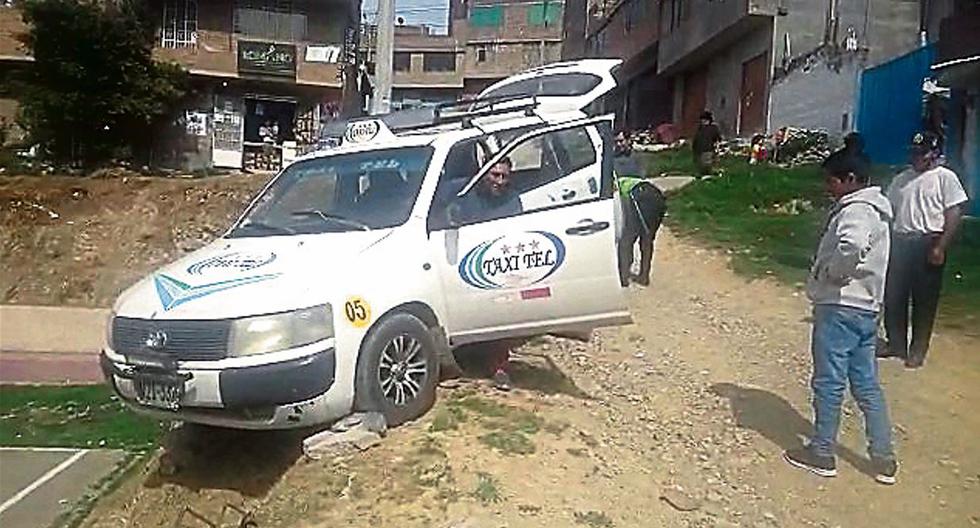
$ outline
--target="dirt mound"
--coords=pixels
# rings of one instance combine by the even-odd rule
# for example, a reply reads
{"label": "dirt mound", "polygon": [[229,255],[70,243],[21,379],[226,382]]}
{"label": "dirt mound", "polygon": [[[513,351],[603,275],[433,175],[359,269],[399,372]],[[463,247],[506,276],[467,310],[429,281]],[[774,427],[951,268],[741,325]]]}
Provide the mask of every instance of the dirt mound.
{"label": "dirt mound", "polygon": [[18,304],[65,305],[108,307],[122,290],[153,269],[203,245],[224,232],[241,212],[250,198],[269,179],[269,175],[236,175],[198,179],[131,177],[108,178],[38,177],[7,177],[0,179],[0,268],[0,302]]}

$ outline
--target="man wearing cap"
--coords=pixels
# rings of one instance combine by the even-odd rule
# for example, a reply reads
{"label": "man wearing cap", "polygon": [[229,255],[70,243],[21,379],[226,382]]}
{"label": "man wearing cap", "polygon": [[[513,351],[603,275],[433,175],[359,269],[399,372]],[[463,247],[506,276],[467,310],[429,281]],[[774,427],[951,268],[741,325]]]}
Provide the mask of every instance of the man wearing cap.
{"label": "man wearing cap", "polygon": [[[911,166],[894,178],[886,193],[894,211],[890,260],[886,281],[884,317],[888,344],[884,355],[896,356],[904,359],[907,368],[917,368],[923,365],[928,349],[939,298],[947,250],[952,242],[963,215],[963,204],[969,200],[956,174],[948,168],[938,165],[941,155],[940,138],[931,132],[921,132],[914,136],[911,147]],[[908,338],[909,298],[913,303],[911,313],[912,322],[911,343]]]}

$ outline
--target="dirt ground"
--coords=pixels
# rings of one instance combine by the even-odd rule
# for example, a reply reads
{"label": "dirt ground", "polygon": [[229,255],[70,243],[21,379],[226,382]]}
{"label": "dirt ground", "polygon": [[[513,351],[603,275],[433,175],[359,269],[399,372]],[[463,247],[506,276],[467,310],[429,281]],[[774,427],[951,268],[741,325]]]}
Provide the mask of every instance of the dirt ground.
{"label": "dirt ground", "polygon": [[228,228],[241,212],[250,197],[269,179],[269,175],[240,175],[204,179],[152,178],[135,176],[97,177],[0,177],[0,270],[0,303],[16,304],[64,305],[109,307],[121,291],[153,269],[203,245]]}
{"label": "dirt ground", "polygon": [[[169,434],[162,467],[159,455],[98,505],[84,525],[90,527],[209,526],[194,515],[218,523],[226,504],[254,514],[257,526],[491,528],[524,526],[597,528],[643,526],[678,527],[966,527],[980,525],[980,416],[974,409],[980,398],[980,338],[939,331],[926,368],[909,372],[894,360],[879,363],[893,422],[900,461],[899,483],[892,487],[877,485],[868,473],[860,413],[850,400],[844,413],[837,479],[822,479],[786,465],[781,450],[797,446],[809,429],[808,308],[800,292],[765,281],[748,282],[729,271],[725,256],[664,232],[658,241],[653,286],[629,291],[636,325],[600,331],[591,343],[538,338],[515,353],[515,392],[494,394],[483,379],[451,380],[443,383],[436,408],[420,421],[391,431],[381,444],[363,452],[347,452],[310,461],[300,453],[301,433],[250,434],[183,428]],[[223,520],[235,526],[240,514],[229,509]]]}

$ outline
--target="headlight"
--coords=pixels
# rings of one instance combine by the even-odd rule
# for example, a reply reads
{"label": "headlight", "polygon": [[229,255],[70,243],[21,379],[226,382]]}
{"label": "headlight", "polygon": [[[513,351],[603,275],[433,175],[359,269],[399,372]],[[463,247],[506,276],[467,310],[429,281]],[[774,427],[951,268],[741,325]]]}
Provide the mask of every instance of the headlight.
{"label": "headlight", "polygon": [[328,304],[284,313],[239,319],[232,322],[229,338],[229,354],[233,356],[244,356],[274,352],[305,345],[333,337],[332,313]]}

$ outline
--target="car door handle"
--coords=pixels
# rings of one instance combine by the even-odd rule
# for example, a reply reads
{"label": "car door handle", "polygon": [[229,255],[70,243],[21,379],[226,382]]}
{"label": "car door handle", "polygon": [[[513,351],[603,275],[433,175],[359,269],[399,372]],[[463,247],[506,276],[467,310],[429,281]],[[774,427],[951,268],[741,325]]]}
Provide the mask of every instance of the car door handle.
{"label": "car door handle", "polygon": [[590,219],[586,219],[581,223],[565,230],[566,234],[576,236],[583,236],[593,234],[604,230],[610,227],[610,223],[605,221],[594,222]]}

